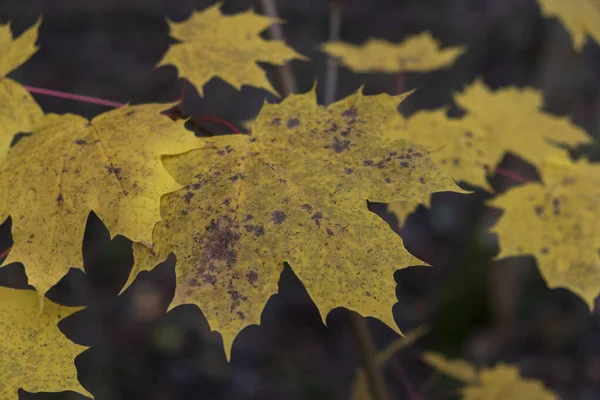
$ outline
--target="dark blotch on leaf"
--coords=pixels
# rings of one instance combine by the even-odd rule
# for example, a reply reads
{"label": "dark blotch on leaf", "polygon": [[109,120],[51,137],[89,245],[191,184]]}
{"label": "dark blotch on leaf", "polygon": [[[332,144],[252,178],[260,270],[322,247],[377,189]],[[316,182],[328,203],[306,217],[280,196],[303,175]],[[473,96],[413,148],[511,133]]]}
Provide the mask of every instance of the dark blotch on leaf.
{"label": "dark blotch on leaf", "polygon": [[111,165],[110,166],[106,166],[108,173],[113,174],[119,179],[120,179],[121,168],[119,167],[115,167]]}
{"label": "dark blotch on leaf", "polygon": [[548,248],[545,247],[541,249],[540,252],[542,254],[547,254],[549,252]]}
{"label": "dark blotch on leaf", "polygon": [[317,225],[318,226],[320,226],[320,221],[323,217],[322,211],[321,213],[320,211],[315,213],[311,216],[312,221],[313,219]]}
{"label": "dark blotch on leaf", "polygon": [[277,117],[275,118],[273,118],[270,123],[270,126],[277,126],[281,124],[281,118]]}
{"label": "dark blotch on leaf", "polygon": [[258,275],[255,271],[251,271],[246,274],[246,277],[249,283],[253,285],[254,284],[255,284],[258,279]]}
{"label": "dark blotch on leaf", "polygon": [[78,145],[83,145],[87,144],[87,141],[82,139],[79,139],[74,142]]}
{"label": "dark blotch on leaf", "polygon": [[400,163],[400,166],[403,168],[407,168],[411,165],[408,162],[404,161]]}
{"label": "dark blotch on leaf", "polygon": [[560,213],[560,200],[556,198],[555,197],[552,201],[553,207],[553,212],[555,216],[558,216]]}
{"label": "dark blotch on leaf", "polygon": [[425,184],[425,179],[423,177],[419,177],[419,181],[421,184]]}
{"label": "dark blotch on leaf", "polygon": [[344,173],[350,175],[348,174],[352,174],[354,172],[352,168],[344,168]]}
{"label": "dark blotch on leaf", "polygon": [[191,201],[194,196],[195,198],[195,193],[189,191],[184,194],[183,199],[184,200],[186,204],[190,204]]}
{"label": "dark blotch on leaf", "polygon": [[329,237],[330,236],[334,236],[334,234],[332,230],[328,228],[327,227],[326,231]]}
{"label": "dark blotch on leaf", "polygon": [[276,210],[272,212],[271,217],[273,223],[277,225],[282,224],[280,223],[284,222],[287,217],[285,213],[281,211],[277,210]]}
{"label": "dark blotch on leaf", "polygon": [[292,119],[288,119],[287,123],[287,127],[290,128],[294,128],[300,125],[300,120],[296,118],[290,118]]}
{"label": "dark blotch on leaf", "polygon": [[350,140],[341,140],[337,137],[333,137],[333,141],[331,145],[329,146],[334,152],[339,153],[349,149],[351,143]]}
{"label": "dark blotch on leaf", "polygon": [[371,166],[373,165],[373,161],[369,159],[365,159],[367,160],[363,160],[363,165],[366,166]]}
{"label": "dark blotch on leaf", "polygon": [[356,118],[358,114],[357,110],[355,106],[353,106],[349,108],[342,112],[342,116],[345,118],[349,118],[351,119]]}
{"label": "dark blotch on leaf", "polygon": [[64,197],[63,199],[62,193],[58,193],[60,194],[57,196],[56,200],[58,207],[60,207],[62,206],[64,202]]}
{"label": "dark blotch on leaf", "polygon": [[543,213],[544,209],[541,205],[538,205],[534,207],[534,211],[536,215],[540,216]]}

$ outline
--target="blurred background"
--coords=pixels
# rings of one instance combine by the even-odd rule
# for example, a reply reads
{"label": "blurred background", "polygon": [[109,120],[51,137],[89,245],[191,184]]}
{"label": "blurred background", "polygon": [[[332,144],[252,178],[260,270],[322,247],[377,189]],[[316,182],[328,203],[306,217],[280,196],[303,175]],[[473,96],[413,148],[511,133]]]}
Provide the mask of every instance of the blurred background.
{"label": "blurred background", "polygon": [[[138,278],[132,287],[118,297],[132,264],[131,242],[119,236],[112,240],[100,220],[91,214],[84,241],[85,273],[73,270],[49,293],[52,299],[63,304],[88,306],[59,324],[69,339],[90,347],[76,359],[80,382],[98,399],[349,399],[358,357],[348,310],[336,309],[329,314],[326,326],[290,265],[282,273],[279,293],[270,299],[262,315],[261,325],[245,328],[234,342],[231,363],[226,362],[219,334],[211,331],[200,309],[187,305],[165,313],[174,291],[174,257]],[[456,382],[443,378],[419,360],[423,350],[434,350],[484,366],[504,362],[519,366],[522,376],[539,378],[564,399],[600,399],[600,321],[577,296],[563,289],[548,290],[531,256],[493,261],[498,251],[497,240],[488,230],[500,214],[482,204],[491,195],[478,189],[472,195],[435,194],[431,209],[421,207],[401,226],[384,204],[368,204],[404,238],[407,249],[434,268],[412,267],[396,272],[398,302],[394,308],[397,324],[405,333],[426,323],[432,330],[414,345],[402,351],[386,364],[384,373],[391,399],[458,399]],[[360,44],[371,36],[396,42],[427,29],[446,46],[467,45],[469,50],[449,68],[425,74],[407,73],[402,76],[404,90],[419,88],[401,107],[407,115],[419,110],[450,106],[451,115],[461,115],[451,96],[480,76],[492,88],[511,85],[536,87],[544,92],[546,111],[567,116],[598,139],[600,99],[600,48],[590,40],[580,54],[573,51],[569,37],[557,20],[542,18],[535,0],[343,0],[341,40]],[[182,84],[174,67],[154,68],[171,43],[166,18],[180,21],[215,2],[203,0],[0,0],[0,24],[10,22],[16,36],[43,15],[37,54],[9,76],[22,84],[90,96],[131,104],[174,101],[179,97]],[[278,0],[277,5],[287,43],[312,60],[291,62],[301,93],[309,90],[316,80],[319,97],[322,101],[326,58],[318,49],[328,36],[329,4],[324,0]],[[240,92],[217,78],[205,85],[203,99],[187,84],[183,106],[187,115],[223,118],[237,126],[255,117],[265,100],[279,101],[262,90],[246,87]],[[366,94],[397,92],[398,75],[356,74],[341,66],[339,71],[338,100],[364,85]],[[107,107],[46,96],[34,95],[45,112],[74,113],[90,118],[106,111]],[[0,285],[27,288],[23,265],[13,264],[0,269]],[[398,335],[375,319],[366,319],[378,350],[391,343]],[[529,179],[537,179],[536,169],[508,153],[503,163]],[[223,12],[234,13],[260,6],[251,0],[225,0]],[[76,393],[32,394],[21,392],[20,399],[84,399]],[[490,182],[499,193],[519,183],[496,175]],[[10,221],[0,227],[0,251],[10,246]],[[263,65],[277,89],[281,87],[275,67]],[[596,160],[600,152],[594,145],[579,150]],[[226,127],[206,125],[207,132],[226,133]]]}

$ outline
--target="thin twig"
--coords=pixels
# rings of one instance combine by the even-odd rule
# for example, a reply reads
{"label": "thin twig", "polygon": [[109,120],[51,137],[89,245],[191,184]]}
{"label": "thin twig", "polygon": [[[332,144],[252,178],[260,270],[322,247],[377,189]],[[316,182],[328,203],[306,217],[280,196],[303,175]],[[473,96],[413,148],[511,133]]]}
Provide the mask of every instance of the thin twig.
{"label": "thin twig", "polygon": [[387,393],[380,365],[378,365],[376,358],[376,350],[365,319],[357,313],[351,313],[350,322],[361,363],[365,371],[367,379],[369,385],[373,400],[388,400]]}
{"label": "thin twig", "polygon": [[81,95],[63,92],[47,89],[24,85],[23,87],[30,92],[45,95],[61,98],[101,105],[109,107],[118,108],[125,106],[126,104],[116,102],[108,100],[96,98],[88,96]]}
{"label": "thin twig", "polygon": [[[327,67],[325,81],[325,90],[324,101],[325,105],[333,103],[336,98],[338,74],[338,62],[335,57],[329,56],[327,62]],[[329,38],[328,39],[329,42],[335,42],[340,40],[340,36],[342,16],[342,6],[340,0],[330,0]]]}
{"label": "thin twig", "polygon": [[[282,85],[282,92],[283,97],[287,97],[288,95],[296,92],[296,81],[291,67],[289,63],[285,63],[279,67],[279,74]],[[277,19],[279,18],[275,2],[275,0],[260,0],[261,6],[264,13],[269,17]],[[272,40],[285,41],[283,31],[280,24],[272,24],[269,29],[269,35]]]}

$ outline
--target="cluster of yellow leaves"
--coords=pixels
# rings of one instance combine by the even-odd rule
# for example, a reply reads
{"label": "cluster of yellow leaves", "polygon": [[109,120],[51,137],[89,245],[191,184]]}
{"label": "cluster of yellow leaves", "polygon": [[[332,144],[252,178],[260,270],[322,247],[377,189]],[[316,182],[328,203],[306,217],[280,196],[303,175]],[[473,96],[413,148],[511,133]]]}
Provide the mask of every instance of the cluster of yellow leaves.
{"label": "cluster of yellow leaves", "polygon": [[[212,328],[221,332],[227,354],[238,331],[259,321],[264,302],[275,292],[284,261],[290,263],[323,316],[340,306],[378,318],[396,330],[391,311],[395,298],[394,270],[422,263],[407,252],[401,241],[382,220],[367,210],[366,200],[390,203],[402,218],[418,204],[428,204],[432,192],[462,191],[452,180],[463,181],[491,190],[485,180],[505,152],[512,152],[540,167],[544,184],[531,183],[509,191],[490,202],[506,211],[495,229],[499,236],[503,256],[534,254],[550,286],[565,286],[582,295],[589,305],[600,289],[600,213],[594,199],[599,193],[600,169],[585,162],[571,163],[557,144],[573,146],[589,141],[585,133],[567,120],[542,112],[542,95],[535,90],[511,88],[492,91],[478,80],[454,99],[467,113],[462,119],[447,119],[445,109],[420,112],[406,119],[396,112],[404,97],[353,95],[327,107],[317,105],[315,92],[290,96],[280,104],[265,105],[252,126],[252,135],[234,135],[197,139],[179,123],[160,114],[171,104],[127,106],[104,113],[90,121],[75,115],[45,115],[23,86],[5,76],[35,53],[38,23],[14,41],[8,26],[0,26],[0,131],[0,220],[12,219],[14,245],[7,262],[22,262],[36,292],[0,288],[0,330],[20,333],[19,338],[2,345],[2,365],[21,364],[1,373],[8,385],[0,387],[2,398],[11,397],[18,388],[34,391],[70,389],[86,394],[76,381],[72,360],[81,348],[64,340],[55,324],[74,310],[47,302],[41,309],[43,296],[71,267],[82,268],[81,244],[86,219],[93,210],[114,235],[122,234],[134,240],[135,264],[128,285],[140,271],[149,270],[173,252],[177,258],[177,288],[171,308],[186,303],[201,306]],[[220,3],[180,23],[170,23],[171,35],[180,42],[170,47],[159,65],[173,64],[199,91],[215,75],[237,87],[251,85],[275,92],[256,61],[278,64],[303,57],[281,42],[261,40],[259,33],[279,21],[249,12],[228,16],[220,14]],[[359,47],[340,43],[325,44],[324,50],[358,72],[428,71],[451,65],[464,48],[440,49],[439,43],[426,32],[397,45],[374,39]],[[499,392],[553,398],[539,383],[520,379],[515,369],[502,366],[480,372],[465,364],[444,369],[467,383],[465,398],[491,398]],[[540,0],[543,12],[560,17],[573,33],[575,45],[580,48],[585,34],[595,35],[596,29],[588,17],[549,0]],[[579,0],[593,18],[594,0]],[[10,149],[15,133],[31,132]],[[431,355],[425,358],[444,371]]]}
{"label": "cluster of yellow leaves", "polygon": [[439,354],[429,352],[424,355],[423,360],[428,364],[440,372],[462,382],[466,385],[461,391],[463,400],[559,400],[556,395],[544,387],[543,383],[538,380],[520,377],[518,369],[504,364],[499,364],[492,368],[483,368],[478,370],[465,360],[448,360]]}

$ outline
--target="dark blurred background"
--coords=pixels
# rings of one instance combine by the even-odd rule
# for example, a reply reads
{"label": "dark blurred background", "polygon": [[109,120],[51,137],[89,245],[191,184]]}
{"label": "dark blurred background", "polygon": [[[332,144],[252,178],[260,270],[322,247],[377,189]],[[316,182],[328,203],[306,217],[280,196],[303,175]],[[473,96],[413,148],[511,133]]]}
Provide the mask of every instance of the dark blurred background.
{"label": "dark blurred background", "polygon": [[[234,342],[231,363],[226,362],[219,335],[211,331],[200,309],[186,305],[165,313],[174,291],[174,257],[147,274],[143,272],[131,288],[117,297],[132,265],[131,241],[119,236],[112,240],[100,220],[91,214],[84,243],[86,273],[72,270],[48,295],[57,302],[88,307],[61,322],[60,327],[71,340],[91,347],[75,359],[81,384],[99,399],[348,399],[357,362],[356,346],[350,327],[350,312],[339,308],[330,313],[324,326],[316,309],[289,265],[282,272],[279,293],[268,301],[260,326],[247,327]],[[432,332],[388,362],[384,372],[391,398],[416,400],[414,393],[430,394],[421,398],[457,398],[455,382],[445,380],[418,360],[423,350],[437,350],[451,357],[463,357],[483,366],[505,361],[519,367],[523,376],[539,378],[564,399],[600,399],[600,327],[597,313],[589,313],[582,299],[563,289],[548,290],[531,257],[492,261],[498,250],[496,238],[488,230],[500,213],[482,205],[490,195],[479,190],[470,195],[436,194],[431,209],[420,208],[401,228],[383,204],[368,205],[404,237],[407,248],[435,268],[410,267],[396,273],[398,302],[394,308],[397,324],[404,332],[428,323]],[[590,40],[581,53],[574,52],[568,35],[556,19],[542,19],[535,0],[344,0],[341,39],[359,44],[371,36],[397,41],[427,29],[446,46],[467,45],[469,50],[450,68],[426,74],[408,73],[403,75],[404,89],[420,89],[401,106],[404,113],[450,104],[452,114],[460,115],[450,96],[480,76],[493,88],[510,85],[538,87],[545,95],[547,112],[568,116],[597,138],[599,120],[600,48]],[[182,84],[174,67],[154,68],[171,43],[165,18],[181,21],[214,2],[203,0],[0,0],[0,23],[10,22],[17,36],[43,14],[38,53],[9,76],[23,84],[135,104],[177,100]],[[291,62],[301,92],[310,90],[316,79],[321,100],[326,59],[317,47],[327,39],[329,4],[324,0],[277,0],[287,42],[312,62]],[[217,78],[204,87],[205,98],[200,98],[191,85],[187,85],[183,107],[189,115],[220,117],[236,125],[256,116],[265,99],[278,101],[262,90],[245,87],[240,93]],[[355,91],[364,83],[366,93],[396,93],[396,75],[359,74],[340,68],[338,99]],[[35,94],[45,112],[74,113],[91,118],[107,110],[101,106]],[[0,284],[13,287],[28,287],[22,265],[14,264],[0,269]],[[366,319],[379,350],[398,337],[377,320]],[[535,180],[536,169],[508,154],[504,163]],[[31,394],[21,391],[20,399],[83,399],[75,393]],[[256,6],[252,0],[226,0],[222,11],[232,14]],[[490,180],[499,193],[518,183],[497,175]],[[10,221],[0,228],[1,251],[10,245]],[[275,67],[264,65],[276,87],[280,87]],[[597,146],[589,146],[583,151],[597,158]],[[207,127],[216,134],[227,131],[218,125]]]}

